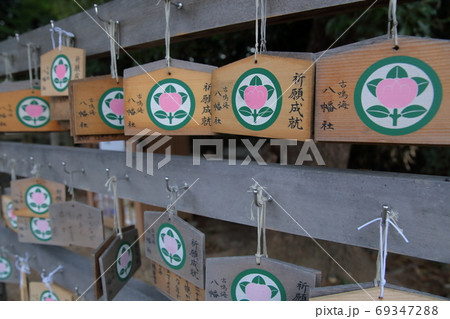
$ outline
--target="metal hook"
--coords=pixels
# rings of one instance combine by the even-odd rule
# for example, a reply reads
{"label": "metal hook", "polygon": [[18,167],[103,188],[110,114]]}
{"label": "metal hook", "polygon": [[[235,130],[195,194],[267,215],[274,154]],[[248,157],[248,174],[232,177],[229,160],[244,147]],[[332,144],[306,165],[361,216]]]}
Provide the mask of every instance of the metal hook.
{"label": "metal hook", "polygon": [[[119,178],[117,177],[116,176],[117,180],[125,180],[129,181],[129,179],[130,179],[128,174],[125,174],[124,177]],[[105,169],[108,180],[111,176],[110,175],[110,170],[111,169],[107,168]]]}
{"label": "metal hook", "polygon": [[382,219],[382,224],[386,224],[387,217],[389,210],[389,206],[385,204],[382,207],[381,217]]}
{"label": "metal hook", "polygon": [[[95,12],[96,15],[99,20],[105,23],[109,23],[111,21],[102,18],[100,17],[99,12],[98,5],[96,4],[94,4],[94,8]],[[120,22],[117,20],[114,21],[117,26]]]}
{"label": "metal hook", "polygon": [[172,2],[171,0],[171,4],[175,6],[178,10],[183,8],[183,3],[181,2]]}
{"label": "metal hook", "polygon": [[[256,189],[254,189],[253,192],[254,196],[254,200],[255,206],[260,207],[262,207],[263,204],[258,201],[258,195],[259,191]],[[268,202],[272,202],[273,200],[271,196],[269,195],[265,197],[266,196],[262,195],[262,200]]]}
{"label": "metal hook", "polygon": [[17,33],[15,33],[15,37],[18,44],[24,47],[27,47],[27,45],[20,42],[20,35]]}
{"label": "metal hook", "polygon": [[183,186],[180,187],[176,186],[170,186],[169,183],[169,177],[166,176],[165,179],[166,183],[166,187],[168,191],[172,193],[172,192],[177,194],[179,190],[184,189],[188,189],[189,187],[187,183],[185,182]]}
{"label": "metal hook", "polygon": [[83,168],[80,169],[82,170],[78,170],[68,171],[66,167],[66,163],[64,161],[60,164],[62,164],[64,172],[67,174],[80,173],[85,174],[85,169]]}
{"label": "metal hook", "polygon": [[55,28],[54,21],[55,20],[50,20],[51,29],[54,29]]}

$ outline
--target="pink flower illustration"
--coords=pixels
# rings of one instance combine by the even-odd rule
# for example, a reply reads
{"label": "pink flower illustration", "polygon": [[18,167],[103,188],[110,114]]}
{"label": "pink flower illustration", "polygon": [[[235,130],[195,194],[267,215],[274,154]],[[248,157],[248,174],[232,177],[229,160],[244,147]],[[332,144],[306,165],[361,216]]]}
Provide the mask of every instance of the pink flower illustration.
{"label": "pink flower illustration", "polygon": [[41,219],[37,221],[36,224],[37,229],[42,233],[44,233],[50,230],[50,226],[48,220],[44,219]]}
{"label": "pink flower illustration", "polygon": [[168,252],[173,255],[174,254],[177,252],[178,248],[178,244],[175,238],[168,235],[167,234],[164,238],[163,243],[164,241],[164,245]]}
{"label": "pink flower illustration", "polygon": [[389,78],[381,81],[376,88],[376,95],[381,103],[385,106],[391,109],[401,109],[411,104],[416,97],[418,92],[418,87],[417,83],[413,79],[407,78]]}
{"label": "pink flower illustration", "polygon": [[14,214],[13,209],[9,209],[8,212],[8,216],[12,221],[16,222],[17,220],[17,216]]}
{"label": "pink flower illustration", "polygon": [[58,64],[55,69],[55,72],[58,79],[61,80],[63,79],[67,70],[67,66],[63,64]]}
{"label": "pink flower illustration", "polygon": [[247,296],[250,301],[267,301],[271,299],[272,294],[271,290],[268,286],[260,284],[253,283],[249,283],[246,287],[245,291]]}
{"label": "pink flower illustration", "polygon": [[111,110],[114,114],[123,116],[124,114],[124,103],[123,99],[113,99],[110,103],[110,108]]}
{"label": "pink flower illustration", "polygon": [[130,250],[127,250],[125,253],[124,252],[120,258],[120,265],[123,267],[127,267],[128,264],[131,258],[131,255]]}
{"label": "pink flower illustration", "polygon": [[44,203],[46,199],[44,193],[40,192],[35,192],[33,193],[32,193],[31,197],[34,203],[37,203],[35,204],[40,205]]}
{"label": "pink flower illustration", "polygon": [[45,297],[44,301],[55,301],[57,300],[50,297]]}
{"label": "pink flower illustration", "polygon": [[177,111],[180,107],[182,103],[182,98],[180,94],[178,93],[163,93],[159,98],[159,104],[162,109],[166,112],[173,112]]}
{"label": "pink flower illustration", "polygon": [[38,104],[30,104],[25,107],[25,111],[27,114],[33,118],[37,118],[38,117],[42,114],[44,110],[42,106]]}
{"label": "pink flower illustration", "polygon": [[262,85],[258,85],[260,86],[249,86],[245,89],[244,94],[244,99],[246,103],[249,108],[254,110],[258,110],[263,107],[266,102],[268,97],[268,93],[267,88]]}
{"label": "pink flower illustration", "polygon": [[6,272],[7,268],[5,263],[0,263],[0,273]]}

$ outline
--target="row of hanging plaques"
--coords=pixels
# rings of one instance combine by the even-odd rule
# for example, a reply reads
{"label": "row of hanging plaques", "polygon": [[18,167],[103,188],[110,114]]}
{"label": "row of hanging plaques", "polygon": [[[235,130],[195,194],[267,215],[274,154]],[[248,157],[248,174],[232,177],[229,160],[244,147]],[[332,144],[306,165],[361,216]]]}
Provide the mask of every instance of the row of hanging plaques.
{"label": "row of hanging plaques", "polygon": [[[65,129],[51,118],[52,103],[56,108],[65,108],[66,119],[70,119],[70,128],[76,143],[118,139],[137,134],[156,132],[169,135],[206,135],[219,133],[302,140],[313,138],[318,141],[390,143],[433,144],[450,144],[450,129],[446,123],[450,120],[450,79],[450,68],[441,57],[450,54],[450,41],[410,37],[399,37],[399,50],[394,50],[392,40],[381,37],[316,54],[269,52],[249,57],[219,68],[186,61],[172,60],[169,71],[165,59],[125,70],[124,78],[114,79],[109,76],[84,78],[84,51],[71,54],[71,50],[79,49],[62,47],[63,53],[55,49],[41,59],[42,70],[41,74],[42,82],[41,92],[35,89],[11,92],[11,85],[5,87],[0,95],[0,131],[54,131]],[[65,94],[67,100],[59,104],[61,96]],[[54,101],[48,100],[48,94]],[[77,80],[74,75],[77,70]]]}
{"label": "row of hanging plaques", "polygon": [[[310,289],[320,285],[321,276],[320,271],[269,258],[266,252],[256,254],[260,257],[250,256],[211,258],[205,259],[205,235],[178,216],[175,208],[171,204],[166,212],[145,211],[144,215],[145,237],[144,246],[145,256],[152,261],[150,279],[155,285],[175,300],[308,300]],[[112,300],[142,264],[137,229],[133,226],[127,226],[105,238],[101,210],[73,200],[66,202],[64,185],[37,177],[11,181],[11,195],[2,195],[2,205],[3,217],[7,226],[17,233],[18,242],[48,245],[88,247],[92,249],[94,296],[97,300],[104,295],[106,300]],[[21,275],[14,266],[14,257],[1,254],[0,281],[17,282]],[[55,285],[50,297],[47,293],[48,300],[69,300],[74,294],[69,292],[59,296],[58,291],[69,291],[63,287]],[[33,291],[39,288],[43,292],[47,291],[46,286],[33,283]],[[258,221],[263,217],[259,214]]]}

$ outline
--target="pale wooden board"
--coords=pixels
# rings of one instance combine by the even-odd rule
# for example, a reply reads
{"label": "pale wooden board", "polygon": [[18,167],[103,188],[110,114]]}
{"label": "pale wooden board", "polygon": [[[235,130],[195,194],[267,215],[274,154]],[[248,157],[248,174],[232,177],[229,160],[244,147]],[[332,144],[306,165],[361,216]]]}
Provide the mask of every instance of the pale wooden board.
{"label": "pale wooden board", "polygon": [[[29,127],[21,122],[17,114],[18,109],[24,99],[28,97],[33,98],[44,105],[49,103],[49,99],[46,97],[42,97],[39,90],[33,89],[24,89],[22,90],[17,90],[0,93],[0,132],[34,132],[57,131],[62,130],[58,123],[58,122],[51,120],[51,112],[44,111],[41,116],[45,116],[50,119],[45,125],[38,127]],[[27,116],[25,112],[20,111],[21,116]],[[28,100],[32,102],[32,99]]]}
{"label": "pale wooden board", "polygon": [[[124,74],[125,112],[125,135],[134,135],[145,129],[149,129],[167,135],[211,135],[210,100],[211,71],[216,67],[195,63],[176,60],[172,60],[172,63],[169,76],[165,61],[159,61],[147,64],[137,68],[125,69]],[[195,103],[195,108],[191,118],[185,125],[177,129],[166,129],[155,124],[150,117],[147,110],[148,96],[152,88],[157,88],[161,80],[181,80],[191,89]],[[188,111],[190,108],[185,102],[180,109]],[[168,124],[166,119],[162,125]]]}
{"label": "pale wooden board", "polygon": [[50,102],[51,118],[52,120],[63,121],[69,121],[70,119],[70,111],[69,98],[66,96],[55,96],[57,97],[52,96],[51,98],[50,96]]}
{"label": "pale wooden board", "polygon": [[11,181],[11,196],[13,200],[15,213],[18,216],[37,217],[48,218],[49,216],[48,209],[46,213],[38,214],[30,210],[27,205],[25,197],[27,191],[31,186],[36,185],[40,185],[44,186],[48,190],[51,195],[51,200],[50,204],[60,202],[64,202],[66,197],[65,186],[64,184],[58,183],[40,178],[30,178],[26,179],[22,179]]}
{"label": "pale wooden board", "polygon": [[[45,300],[41,300],[45,297],[45,293],[50,291],[47,286],[41,282],[29,282],[29,301],[47,301]],[[72,301],[74,297],[74,293],[63,287],[55,283],[51,285],[53,294],[59,299],[55,301]],[[51,300],[54,301],[56,300]]]}
{"label": "pale wooden board", "polygon": [[[8,208],[9,204],[13,202],[11,196],[9,195],[2,195],[1,198],[1,202],[2,214],[5,221],[5,224],[11,229],[16,232],[17,232],[17,224],[15,225],[14,226],[10,218],[15,219],[16,219],[14,212],[14,208],[11,209],[13,209],[12,211],[8,210]],[[8,215],[12,213],[12,216]]]}
{"label": "pale wooden board", "polygon": [[5,92],[23,90],[30,89],[30,81],[6,81],[6,80],[0,83],[0,92]]}
{"label": "pale wooden board", "polygon": [[42,55],[40,60],[41,72],[41,94],[44,96],[68,96],[68,83],[65,83],[61,91],[56,89],[51,81],[52,65],[54,61],[58,56],[63,55],[70,61],[69,71],[70,75],[66,74],[69,76],[68,81],[72,80],[83,79],[85,76],[85,63],[86,55],[84,49],[75,48],[62,46],[61,49],[57,48],[50,51]]}
{"label": "pale wooden board", "polygon": [[[239,300],[252,297],[243,292],[240,284],[256,278],[258,275],[265,277],[264,284],[278,288],[277,294],[271,297],[278,300],[297,301],[309,300],[310,289],[316,286],[320,283],[321,274],[320,271],[269,258],[262,257],[259,266],[256,262],[256,256],[242,256],[240,257],[224,257],[208,258],[206,262],[206,285],[205,290],[206,300],[220,301]],[[236,294],[233,298],[233,290]],[[283,296],[282,290],[286,295]]]}
{"label": "pale wooden board", "polygon": [[[314,81],[314,67],[312,54],[292,53],[271,53],[257,56],[257,64],[255,58],[251,56],[217,69],[213,73],[212,79],[211,104],[212,116],[211,121],[214,132],[242,135],[303,140],[311,138],[312,134],[312,113]],[[257,68],[269,71],[278,81],[280,88],[278,94],[276,89],[271,97],[264,103],[264,107],[271,107],[281,102],[279,114],[272,124],[268,123],[266,128],[258,125],[257,129],[248,128],[239,122],[233,109],[234,102],[237,109],[246,106],[244,101],[233,102],[233,92],[236,83],[245,72]],[[305,77],[301,80],[297,77],[298,81],[294,81],[294,77],[301,74]],[[237,89],[235,94],[239,96]]]}
{"label": "pale wooden board", "polygon": [[[176,215],[170,217],[169,213],[145,211],[144,214],[145,244],[145,254],[147,258],[167,268],[172,272],[202,289],[205,287],[205,235],[194,227]],[[168,254],[171,250],[165,245],[161,236],[157,237],[161,229],[161,234],[166,234],[168,230],[172,230],[175,239],[180,241],[181,245],[171,256],[180,256],[180,262],[171,262],[168,256],[163,256],[162,248],[167,248]]]}
{"label": "pale wooden board", "polygon": [[2,250],[0,246],[0,258],[2,259],[2,263],[3,267],[7,268],[4,275],[0,276],[0,283],[19,283],[20,281],[20,272],[16,269],[15,264],[15,262],[16,258],[12,255],[3,251]]}
{"label": "pale wooden board", "polygon": [[151,284],[157,288],[166,295],[174,300],[181,301],[201,301],[205,300],[205,290],[201,289],[185,279],[184,279],[168,269],[152,261],[151,262],[151,275],[149,279]]}
{"label": "pale wooden board", "polygon": [[123,86],[122,77],[119,77],[119,83],[109,75],[92,77],[81,80],[75,80],[70,82],[71,89],[69,89],[70,99],[70,106],[73,110],[72,112],[73,116],[75,135],[94,135],[117,134],[123,134],[123,129],[118,129],[107,125],[102,118],[99,111],[99,102],[102,96],[107,90],[115,88],[120,88]]}
{"label": "pale wooden board", "polygon": [[[445,58],[450,55],[450,41],[401,36],[399,40],[400,50],[393,50],[393,41],[382,37],[369,40],[328,51],[317,62],[316,85],[315,120],[315,139],[319,141],[350,142],[389,143],[450,145],[450,127],[448,123],[450,119],[450,68]],[[354,97],[355,88],[359,78],[368,68],[381,59],[399,56],[406,56],[418,59],[426,63],[437,73],[442,85],[442,102],[437,113],[428,124],[416,131],[408,134],[395,136],[379,133],[370,128],[361,120],[356,111]],[[341,81],[345,81],[345,87],[341,86]],[[321,53],[315,54],[318,58]],[[398,121],[404,120],[401,117]]]}
{"label": "pale wooden board", "polygon": [[441,301],[444,300],[440,298],[422,294],[390,288],[384,288],[384,295],[383,299],[379,299],[380,291],[380,287],[373,287],[363,290],[356,290],[354,291],[341,293],[311,298],[310,301],[374,301],[372,300],[379,301]]}
{"label": "pale wooden board", "polygon": [[[133,275],[139,268],[141,264],[141,258],[137,230],[133,227],[131,230],[123,231],[123,239],[120,239],[118,234],[108,247],[99,258],[100,271],[102,275],[101,280],[104,294],[106,300],[113,300],[122,287],[129,281]],[[119,249],[123,243],[127,243],[131,247],[132,261],[131,269],[128,276],[121,280],[116,269],[118,263],[116,262],[118,258]]]}
{"label": "pale wooden board", "polygon": [[102,210],[85,204],[73,201],[68,202],[58,203],[50,205],[49,211],[52,228],[52,235],[57,241],[66,242],[71,245],[84,247],[95,248],[99,246],[104,240],[103,217]]}
{"label": "pale wooden board", "polygon": [[109,246],[113,240],[114,240],[116,235],[114,233],[107,238],[106,238],[104,242],[97,247],[92,253],[93,265],[94,279],[93,277],[94,284],[93,289],[94,293],[94,297],[96,300],[100,299],[103,295],[103,290],[101,277],[102,273],[100,269],[99,260],[99,258]]}
{"label": "pale wooden board", "polygon": [[[53,237],[51,233],[49,237],[48,235],[47,235],[41,239],[36,236],[41,236],[33,233],[31,225],[33,218],[29,217],[18,216],[18,238],[19,242],[28,243],[47,245],[67,246],[70,244],[67,242],[56,241]],[[51,225],[49,223],[50,229],[50,233],[51,231]],[[48,220],[50,219],[45,219]]]}

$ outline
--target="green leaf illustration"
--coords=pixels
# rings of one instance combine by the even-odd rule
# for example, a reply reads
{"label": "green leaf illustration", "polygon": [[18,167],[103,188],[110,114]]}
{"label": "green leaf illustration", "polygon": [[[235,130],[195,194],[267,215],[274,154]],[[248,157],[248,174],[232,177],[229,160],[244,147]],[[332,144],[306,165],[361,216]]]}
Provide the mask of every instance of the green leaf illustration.
{"label": "green leaf illustration", "polygon": [[45,208],[43,209],[48,208],[48,205],[44,203],[41,205],[41,208]]}
{"label": "green leaf illustration", "polygon": [[410,105],[402,110],[401,115],[406,118],[415,118],[420,116],[427,112],[427,109],[422,106],[418,105]]}
{"label": "green leaf illustration", "polygon": [[417,77],[413,77],[412,79],[417,83],[418,87],[418,91],[417,96],[418,96],[428,87],[429,83],[429,81],[423,78]]}
{"label": "green leaf illustration", "polygon": [[181,261],[181,257],[179,255],[175,254],[174,256],[173,254],[173,260],[177,261],[175,262],[180,262]]}
{"label": "green leaf illustration", "polygon": [[55,64],[54,68],[54,72],[56,72],[57,66]]}
{"label": "green leaf illustration", "polygon": [[187,116],[187,112],[186,112],[182,110],[179,110],[174,113],[174,118],[179,118],[177,119],[183,118]]}
{"label": "green leaf illustration", "polygon": [[384,79],[376,79],[371,81],[367,84],[367,86],[368,88],[371,93],[376,97],[377,97],[376,92],[376,87],[378,86],[379,82],[380,82]]}
{"label": "green leaf illustration", "polygon": [[163,242],[164,240],[164,239],[166,235],[167,234],[161,234],[161,238]]}
{"label": "green leaf illustration", "polygon": [[121,93],[117,93],[114,98],[117,99],[123,99],[124,97],[125,96]]}
{"label": "green leaf illustration", "polygon": [[34,105],[38,105],[39,104],[36,100],[32,100],[30,104]]}
{"label": "green leaf illustration", "polygon": [[167,235],[173,238],[174,236],[174,235],[173,231],[169,229],[167,232]]}
{"label": "green leaf illustration", "polygon": [[26,121],[28,121],[32,120],[32,117],[31,116],[25,116],[22,118]]}
{"label": "green leaf illustration", "polygon": [[39,188],[38,188],[34,191],[37,193],[41,193],[43,191]]}
{"label": "green leaf illustration", "polygon": [[387,75],[387,78],[407,78],[408,76],[406,70],[399,66],[396,66],[390,70]]}
{"label": "green leaf illustration", "polygon": [[273,114],[273,110],[271,108],[267,107],[263,107],[263,109],[262,107],[258,113],[258,116],[263,117],[268,117],[272,115]]}
{"label": "green leaf illustration", "polygon": [[260,78],[258,77],[260,76],[255,75],[250,82],[250,86],[257,86],[262,85],[262,82]]}
{"label": "green leaf illustration", "polygon": [[40,230],[36,229],[35,232],[37,234],[42,234],[42,232]]}
{"label": "green leaf illustration", "polygon": [[179,92],[181,93],[179,93],[182,99],[182,103],[181,104],[185,103],[185,102],[187,99],[188,95],[185,93]]}
{"label": "green leaf illustration", "polygon": [[34,208],[38,207],[36,206],[38,205],[34,203],[30,203],[30,206]]}
{"label": "green leaf illustration", "polygon": [[177,245],[177,249],[178,251],[181,247],[182,246],[180,241],[176,239]]}
{"label": "green leaf illustration", "polygon": [[168,115],[166,114],[167,113],[161,110],[158,111],[157,110],[154,114],[155,117],[163,119],[168,118]]}
{"label": "green leaf illustration", "polygon": [[176,90],[174,86],[170,85],[168,85],[165,90],[165,93],[176,93]]}
{"label": "green leaf illustration", "polygon": [[110,106],[110,101],[111,103],[112,99],[107,99],[106,98],[105,103],[109,108]]}
{"label": "green leaf illustration", "polygon": [[119,273],[121,276],[125,273],[125,269],[121,269]]}
{"label": "green leaf illustration", "polygon": [[161,251],[163,254],[164,255],[168,257],[170,256],[170,255],[167,249],[163,248],[162,247]]}
{"label": "green leaf illustration", "polygon": [[247,299],[240,299],[242,300],[238,300],[241,301],[250,301]]}
{"label": "green leaf illustration", "polygon": [[251,283],[249,282],[241,282],[239,285],[239,286],[244,293],[246,293],[246,292],[245,290],[247,285]]}
{"label": "green leaf illustration", "polygon": [[23,105],[21,106],[23,111],[27,111],[26,110],[27,105]]}
{"label": "green leaf illustration", "polygon": [[55,83],[59,84],[60,82],[58,78],[55,78],[54,81]]}
{"label": "green leaf illustration", "polygon": [[159,99],[162,94],[163,93],[157,93],[159,94],[155,94],[153,97],[157,104],[159,105]]}
{"label": "green leaf illustration", "polygon": [[271,298],[272,298],[278,293],[278,289],[276,287],[268,285],[269,289],[270,287],[271,293]]}
{"label": "green leaf illustration", "polygon": [[239,93],[242,98],[243,99],[244,99],[244,95],[245,91],[246,90],[248,86],[246,85],[243,86],[239,88]]}
{"label": "green leaf illustration", "polygon": [[68,82],[68,78],[66,77],[64,77],[62,81],[63,83],[67,83]]}
{"label": "green leaf illustration", "polygon": [[50,235],[51,234],[51,230],[49,230],[45,232],[45,235]]}
{"label": "green leaf illustration", "polygon": [[39,121],[43,121],[47,119],[47,117],[45,116],[42,116],[38,117],[38,119]]}
{"label": "green leaf illustration", "polygon": [[118,119],[116,114],[112,113],[110,113],[105,116],[105,117],[111,120],[116,120]]}
{"label": "green leaf illustration", "polygon": [[374,105],[366,110],[367,113],[374,117],[379,118],[384,118],[389,117],[390,113],[389,109],[381,105]]}
{"label": "green leaf illustration", "polygon": [[267,100],[269,100],[273,93],[274,92],[274,88],[272,86],[268,85],[264,85],[264,86],[267,90],[268,94]]}
{"label": "green leaf illustration", "polygon": [[241,115],[246,116],[251,116],[252,114],[252,112],[250,108],[246,106],[242,106],[244,107],[239,108],[239,110],[238,110]]}
{"label": "green leaf illustration", "polygon": [[254,278],[252,281],[252,283],[258,284],[265,285],[265,283],[264,279],[260,276],[259,275],[255,277]]}
{"label": "green leaf illustration", "polygon": [[63,63],[62,59],[60,59],[58,63],[60,65],[64,64]]}

